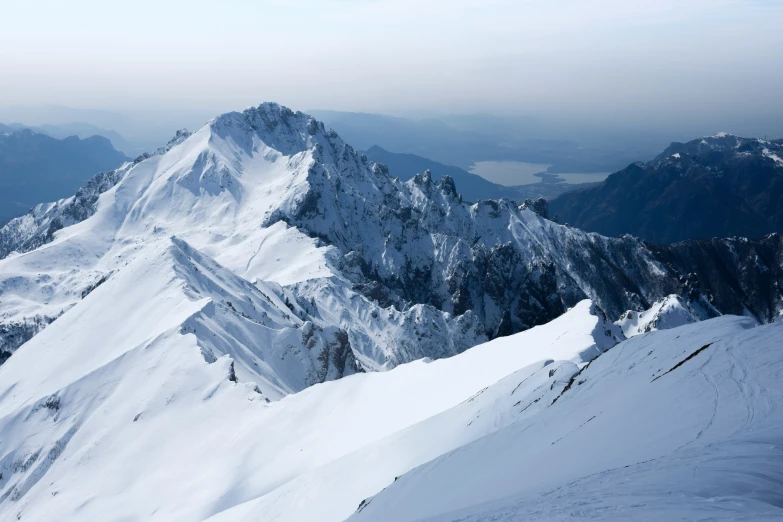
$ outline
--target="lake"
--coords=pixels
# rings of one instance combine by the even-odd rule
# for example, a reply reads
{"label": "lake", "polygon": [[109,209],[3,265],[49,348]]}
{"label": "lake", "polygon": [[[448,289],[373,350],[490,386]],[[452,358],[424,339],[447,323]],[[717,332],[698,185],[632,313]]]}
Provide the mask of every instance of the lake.
{"label": "lake", "polygon": [[[470,172],[491,181],[505,186],[528,185],[542,182],[542,177],[535,175],[546,172],[550,165],[515,161],[482,161],[474,164],[469,168]],[[573,183],[602,182],[610,173],[560,173],[554,174],[560,182]]]}

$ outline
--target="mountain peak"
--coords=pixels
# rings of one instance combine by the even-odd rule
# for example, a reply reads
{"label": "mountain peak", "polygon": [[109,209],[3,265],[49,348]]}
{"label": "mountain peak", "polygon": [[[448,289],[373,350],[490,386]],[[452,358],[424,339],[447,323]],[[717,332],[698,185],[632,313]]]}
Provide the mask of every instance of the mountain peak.
{"label": "mountain peak", "polygon": [[244,147],[252,146],[248,140],[254,135],[267,145],[285,155],[292,155],[313,148],[316,142],[321,140],[313,139],[317,134],[331,141],[340,140],[335,132],[326,130],[323,123],[306,114],[272,102],[265,102],[256,107],[251,107],[241,112],[230,112],[217,117],[208,124],[213,133],[222,138],[231,140]]}

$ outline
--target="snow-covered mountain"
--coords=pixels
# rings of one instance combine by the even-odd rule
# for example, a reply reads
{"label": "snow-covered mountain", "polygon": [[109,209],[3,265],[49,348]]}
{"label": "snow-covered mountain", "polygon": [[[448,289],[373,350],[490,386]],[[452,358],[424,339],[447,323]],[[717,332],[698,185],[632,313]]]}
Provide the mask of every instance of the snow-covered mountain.
{"label": "snow-covered mountain", "polygon": [[[681,250],[694,246],[651,247],[631,237],[607,238],[554,223],[508,200],[464,202],[450,177],[434,181],[426,172],[405,183],[390,177],[383,165],[371,163],[316,120],[271,103],[244,112],[221,115],[194,134],[181,133],[159,154],[142,158],[96,180],[73,198],[37,208],[32,214],[11,223],[0,232],[6,252],[16,249],[0,262],[0,349],[8,353],[82,299],[90,290],[151,249],[164,252],[172,237],[249,283],[270,283],[292,316],[320,327],[343,329],[358,369],[378,370],[423,357],[441,357],[455,354],[489,338],[510,334],[553,319],[580,300],[589,297],[613,319],[629,309],[643,310],[669,294],[688,294],[690,299],[707,299],[718,312],[747,314],[762,322],[772,320],[781,308],[781,290],[766,284],[781,274],[781,238],[774,235],[762,242],[734,245],[731,240],[711,247],[720,251],[704,255],[705,247],[682,256]],[[333,373],[324,361],[309,383],[347,371],[339,360]],[[749,274],[749,262],[766,266],[764,275]],[[713,283],[723,290],[706,292]],[[322,352],[316,360],[332,357]]]}
{"label": "snow-covered mountain", "polygon": [[[661,460],[641,481],[650,488],[621,490],[632,510],[639,495],[659,495],[681,463],[666,456],[690,447],[715,466],[712,442],[730,467],[747,471],[757,458],[767,465],[742,488],[731,476],[705,469],[699,477],[710,496],[733,499],[725,514],[775,514],[781,482],[775,454],[779,441],[780,321],[756,327],[779,316],[781,289],[763,285],[781,273],[780,236],[753,243],[742,239],[652,247],[631,237],[607,238],[551,222],[526,206],[503,200],[464,203],[449,177],[434,182],[426,172],[403,184],[359,154],[316,120],[271,103],[221,116],[191,135],[181,132],[169,146],[97,179],[73,198],[42,207],[2,230],[9,252],[0,262],[0,347],[6,360],[0,367],[0,520],[324,520],[365,519],[413,520],[430,515],[451,521],[453,509],[502,514],[504,497],[527,498],[624,465],[646,470],[647,459]],[[614,319],[626,311],[655,307],[648,331],[627,340]],[[719,317],[675,328],[668,310],[704,310],[704,318],[737,310],[748,317]],[[482,486],[452,502],[449,478],[462,475]],[[553,506],[574,506],[583,499],[562,493]],[[443,461],[451,474],[419,479]],[[697,501],[682,500],[674,506],[701,509]],[[428,501],[411,500],[419,489],[430,496]]]}
{"label": "snow-covered mountain", "polygon": [[[141,259],[170,252],[173,237],[177,248],[194,251],[206,261],[260,287],[266,284],[276,293],[279,312],[305,331],[335,328],[342,331],[338,341],[318,344],[308,335],[279,347],[306,378],[284,385],[284,394],[359,369],[380,369],[425,356],[440,357],[457,353],[487,338],[473,312],[456,317],[427,305],[383,306],[361,297],[345,274],[356,258],[272,216],[295,210],[305,204],[319,166],[323,175],[346,179],[345,188],[357,181],[356,190],[378,191],[380,184],[391,191],[393,180],[380,174],[374,177],[369,163],[356,172],[340,172],[333,141],[347,154],[351,150],[311,119],[269,103],[256,110],[222,116],[191,136],[182,134],[162,153],[125,165],[107,177],[98,190],[87,190],[73,198],[54,204],[7,226],[5,237],[23,238],[19,250],[32,250],[8,255],[0,264],[0,292],[2,296],[3,347],[7,353],[76,304],[100,284],[112,278]],[[334,226],[336,216],[330,215],[323,228]],[[341,271],[333,267],[338,263],[348,268]],[[248,372],[257,373],[249,362]]]}
{"label": "snow-covered mountain", "polygon": [[[255,109],[221,116],[190,137],[182,134],[162,153],[125,166],[94,185],[107,190],[101,200],[106,210],[69,231],[62,231],[48,249],[6,259],[0,273],[11,274],[15,284],[4,283],[3,323],[17,341],[5,340],[6,352],[26,337],[17,331],[35,331],[75,303],[86,287],[115,269],[119,260],[105,257],[122,245],[145,245],[175,235],[244,279],[276,281],[292,294],[289,301],[318,322],[347,328],[359,360],[368,369],[387,368],[416,357],[452,355],[488,337],[515,332],[558,316],[579,300],[589,296],[613,318],[630,309],[645,309],[668,294],[689,292],[713,266],[726,264],[715,254],[697,266],[673,252],[654,249],[631,237],[611,239],[560,226],[504,200],[464,204],[453,182],[447,177],[435,182],[426,172],[405,183],[390,178],[382,165],[372,164],[314,119],[271,103]],[[1,231],[5,251],[23,251],[52,240],[53,230],[88,216],[100,205],[90,188],[87,198],[80,197],[40,208]],[[717,282],[729,291],[715,295],[714,306],[722,312],[747,313],[762,321],[771,320],[781,307],[780,291],[759,296],[759,290],[767,281],[745,280],[725,270]],[[73,275],[70,286],[46,280],[46,297],[31,299],[39,284],[26,279],[19,290],[20,274],[43,257],[56,256],[58,269],[75,261],[74,270],[93,273],[83,282]],[[98,234],[106,239],[98,250],[84,249],[85,261],[54,253]],[[781,271],[779,259],[756,255],[768,268],[772,278]],[[728,268],[745,273],[744,258]],[[773,235],[770,248],[780,250],[781,238]],[[416,327],[417,321],[436,326],[444,335],[432,334],[436,327]],[[726,243],[723,252],[736,252],[734,244]]]}
{"label": "snow-covered mountain", "polygon": [[[95,213],[98,197],[118,183],[131,167],[153,156],[145,153],[131,162],[124,163],[116,169],[99,173],[94,176],[71,197],[62,199],[55,202],[38,204],[26,214],[12,220],[0,230],[0,259],[13,252],[27,252],[53,240],[55,232],[67,226],[83,221]],[[166,146],[156,150],[155,155],[163,154],[186,139],[191,134],[182,128]]]}

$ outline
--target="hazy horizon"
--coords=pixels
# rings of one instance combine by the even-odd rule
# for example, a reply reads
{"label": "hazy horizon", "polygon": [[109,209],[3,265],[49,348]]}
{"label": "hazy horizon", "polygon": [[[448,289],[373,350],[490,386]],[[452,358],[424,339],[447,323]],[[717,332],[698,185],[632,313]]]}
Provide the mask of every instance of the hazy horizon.
{"label": "hazy horizon", "polygon": [[667,126],[679,123],[721,126],[736,124],[764,130],[783,117],[783,68],[776,63],[783,52],[783,3],[759,0],[619,1],[501,1],[326,0],[291,3],[283,1],[210,3],[201,1],[156,3],[149,0],[108,4],[96,0],[16,2],[4,8],[5,25],[0,35],[0,63],[6,80],[0,86],[0,104],[6,108],[58,105],[83,109],[99,109],[152,119],[170,114],[201,118],[273,100],[299,110],[319,109],[404,115],[466,114],[483,113],[613,125]]}

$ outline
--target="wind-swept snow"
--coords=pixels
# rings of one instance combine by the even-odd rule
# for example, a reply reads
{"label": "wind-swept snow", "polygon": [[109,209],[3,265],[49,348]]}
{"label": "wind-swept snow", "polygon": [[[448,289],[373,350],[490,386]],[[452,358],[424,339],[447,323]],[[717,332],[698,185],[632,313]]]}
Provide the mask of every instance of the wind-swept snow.
{"label": "wind-swept snow", "polygon": [[770,158],[771,159],[778,165],[783,167],[783,158],[782,158],[773,152],[766,148],[764,148],[763,151],[763,155]]}
{"label": "wind-swept snow", "polygon": [[399,478],[358,510],[351,521],[366,521],[605,520],[778,520],[783,519],[783,466],[781,462],[783,419],[779,405],[783,395],[779,384],[783,375],[780,352],[783,324],[772,324],[754,328],[751,319],[724,317],[629,339],[591,362],[555,404],[483,438],[436,459]]}
{"label": "wind-swept snow", "polygon": [[[24,520],[89,519],[201,520],[249,500],[282,497],[270,508],[295,521],[297,498],[290,496],[290,486],[314,480],[326,491],[335,486],[317,470],[330,465],[344,474],[350,469],[337,462],[355,462],[349,455],[460,404],[484,388],[517,371],[504,387],[535,373],[532,383],[565,382],[578,368],[573,362],[557,363],[558,375],[539,371],[553,355],[578,361],[615,343],[605,332],[612,327],[591,313],[588,301],[552,323],[475,348],[458,356],[437,361],[416,361],[389,372],[362,374],[317,386],[268,404],[252,384],[234,383],[231,359],[214,352],[217,363],[205,364],[205,348],[189,329],[233,324],[213,317],[215,308],[227,308],[219,296],[231,296],[232,280],[204,262],[177,239],[166,249],[150,259],[139,259],[105,283],[29,343],[0,368],[0,449],[2,472],[0,518],[21,515]],[[414,453],[390,467],[385,460],[364,479],[354,473],[321,520],[340,520],[351,513],[360,500],[403,472],[500,426],[489,416],[464,434],[440,427],[426,428],[440,434],[429,447],[418,448],[415,438],[401,445]],[[242,311],[264,306],[251,292],[244,302],[232,302],[237,321],[243,320]],[[259,379],[267,375],[261,367],[255,378],[267,393],[284,384]],[[285,375],[285,361],[271,356],[265,363],[275,368],[272,375]],[[115,326],[105,333],[82,327],[103,321]],[[133,285],[150,273],[159,285]],[[267,354],[239,344],[247,358]],[[472,406],[460,418],[478,413]],[[529,389],[524,386],[517,394],[522,399]],[[117,291],[126,297],[116,302]]]}

